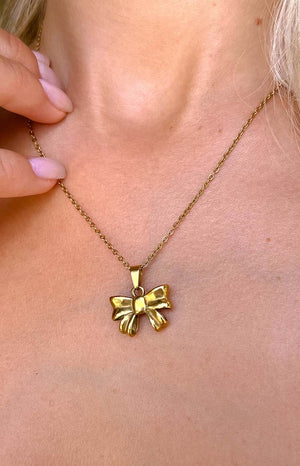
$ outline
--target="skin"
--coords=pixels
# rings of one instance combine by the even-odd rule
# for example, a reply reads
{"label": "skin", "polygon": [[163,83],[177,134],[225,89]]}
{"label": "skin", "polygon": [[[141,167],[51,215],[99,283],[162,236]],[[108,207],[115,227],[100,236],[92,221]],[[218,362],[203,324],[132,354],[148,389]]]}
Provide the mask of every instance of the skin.
{"label": "skin", "polygon": [[[242,465],[299,465],[299,300],[299,144],[284,91],[259,114],[201,199],[167,245],[144,272],[143,285],[147,289],[168,282],[173,310],[164,312],[171,325],[156,334],[144,316],[138,336],[131,338],[118,332],[118,323],[111,321],[110,295],[130,295],[131,278],[80,217],[58,188],[41,195],[6,199],[1,202],[1,376],[2,383],[1,465],[47,465]],[[272,2],[229,0],[210,2],[202,0],[184,2],[152,1],[85,0],[77,3],[49,0],[40,52],[51,57],[51,65],[75,107],[59,124],[33,124],[45,153],[67,167],[66,185],[122,254],[133,264],[141,263],[193,197],[251,113],[273,86],[266,57]],[[2,117],[0,148],[35,155],[24,125],[24,117],[6,113]]]}

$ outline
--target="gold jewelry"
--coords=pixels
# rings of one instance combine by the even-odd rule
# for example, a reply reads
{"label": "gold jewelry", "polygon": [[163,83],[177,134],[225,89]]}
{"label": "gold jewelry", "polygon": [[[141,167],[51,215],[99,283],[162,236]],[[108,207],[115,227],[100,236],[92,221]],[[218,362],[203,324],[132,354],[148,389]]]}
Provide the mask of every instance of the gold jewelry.
{"label": "gold jewelry", "polygon": [[[142,264],[137,266],[131,266],[100,230],[74,197],[65,185],[62,180],[58,180],[58,184],[67,197],[93,230],[118,259],[126,269],[130,271],[133,284],[132,292],[132,297],[114,296],[109,299],[113,308],[112,320],[120,320],[119,329],[122,333],[135,336],[138,330],[140,316],[146,314],[153,328],[157,331],[159,331],[168,325],[168,321],[160,311],[168,308],[170,310],[172,306],[168,297],[169,289],[168,285],[161,285],[153,289],[146,294],[144,289],[141,285],[141,280],[142,272],[156,256],[181,224],[184,219],[188,214],[212,181],[247,129],[255,117],[274,96],[278,91],[280,85],[278,85],[257,106],[239,132],[234,140],[200,188],[194,197],[153,251],[148,256]],[[29,129],[29,133],[35,148],[41,157],[46,157],[37,139],[32,127],[32,121],[27,118],[26,122]],[[40,47],[41,33],[41,28],[38,34],[36,50],[39,51]]]}

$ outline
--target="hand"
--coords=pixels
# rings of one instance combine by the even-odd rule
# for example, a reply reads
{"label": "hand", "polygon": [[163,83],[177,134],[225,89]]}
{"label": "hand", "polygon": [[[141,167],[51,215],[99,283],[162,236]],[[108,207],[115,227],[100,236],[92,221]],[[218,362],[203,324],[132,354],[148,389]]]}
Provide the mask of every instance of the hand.
{"label": "hand", "polygon": [[[16,113],[41,123],[57,123],[73,110],[71,101],[61,88],[59,80],[50,66],[50,60],[44,55],[38,52],[34,52],[19,39],[0,28],[0,106],[11,112]],[[45,192],[52,188],[59,178],[64,178],[66,174],[64,166],[56,160],[39,157],[30,158],[12,151],[0,148],[0,198],[31,195]]]}

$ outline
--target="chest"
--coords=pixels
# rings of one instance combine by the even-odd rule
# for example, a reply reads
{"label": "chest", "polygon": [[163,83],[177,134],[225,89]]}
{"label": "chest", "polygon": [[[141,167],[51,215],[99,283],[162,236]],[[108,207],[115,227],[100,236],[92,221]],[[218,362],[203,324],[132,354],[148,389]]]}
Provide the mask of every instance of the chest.
{"label": "chest", "polygon": [[[154,332],[146,315],[141,315],[139,332],[134,338],[121,334],[111,316],[110,296],[129,296],[132,285],[129,272],[113,262],[113,257],[92,232],[85,242],[87,225],[70,220],[65,227],[61,220],[64,212],[53,217],[38,204],[28,207],[15,205],[14,215],[7,214],[3,235],[6,245],[2,252],[2,387],[2,436],[4,448],[3,464],[17,464],[21,456],[26,464],[102,464],[106,465],[195,464],[287,464],[296,464],[297,407],[297,341],[296,318],[299,271],[293,249],[296,239],[294,210],[288,212],[279,201],[274,209],[262,202],[258,205],[241,197],[226,209],[222,203],[216,210],[204,207],[205,223],[193,220],[180,230],[160,255],[144,273],[143,282],[146,292],[158,285],[169,283],[172,309],[163,312],[170,324],[160,332]],[[124,225],[123,237],[133,239],[132,256],[151,245],[146,234],[136,239]]]}

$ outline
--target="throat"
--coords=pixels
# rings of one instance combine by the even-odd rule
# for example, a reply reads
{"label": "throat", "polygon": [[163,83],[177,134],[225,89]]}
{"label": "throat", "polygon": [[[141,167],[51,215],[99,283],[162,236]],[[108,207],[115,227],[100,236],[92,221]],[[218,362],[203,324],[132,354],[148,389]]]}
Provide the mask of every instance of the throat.
{"label": "throat", "polygon": [[[194,74],[191,68],[195,68],[194,64],[185,57],[185,64],[178,62],[178,67],[166,59],[165,65],[169,64],[172,70],[157,69],[153,75],[149,76],[146,70],[142,70],[138,73],[119,66],[108,70],[110,77],[102,91],[101,100],[101,105],[105,110],[105,115],[100,110],[96,117],[100,123],[101,127],[112,134],[116,131],[129,136],[140,135],[153,137],[153,135],[165,134],[166,130],[174,128],[178,125],[188,109],[191,98],[191,84]],[[120,80],[120,73],[123,78]]]}
{"label": "throat", "polygon": [[[254,0],[250,4],[244,0],[227,0],[223,2],[213,2],[206,0],[194,0],[187,2],[176,2],[156,0],[149,5],[148,0],[134,0],[130,2],[122,2],[115,0],[96,2],[89,0],[82,1],[75,7],[65,0],[55,0],[47,5],[41,45],[41,51],[49,55],[54,69],[63,83],[74,104],[75,111],[104,137],[116,136],[132,138],[137,135],[142,139],[157,138],[168,129],[189,128],[191,122],[203,117],[202,97],[209,93],[222,96],[222,101],[231,100],[239,94],[241,98],[259,88],[267,75],[266,52],[262,46],[268,25],[266,3]],[[259,25],[254,21],[257,17],[261,18]]]}

